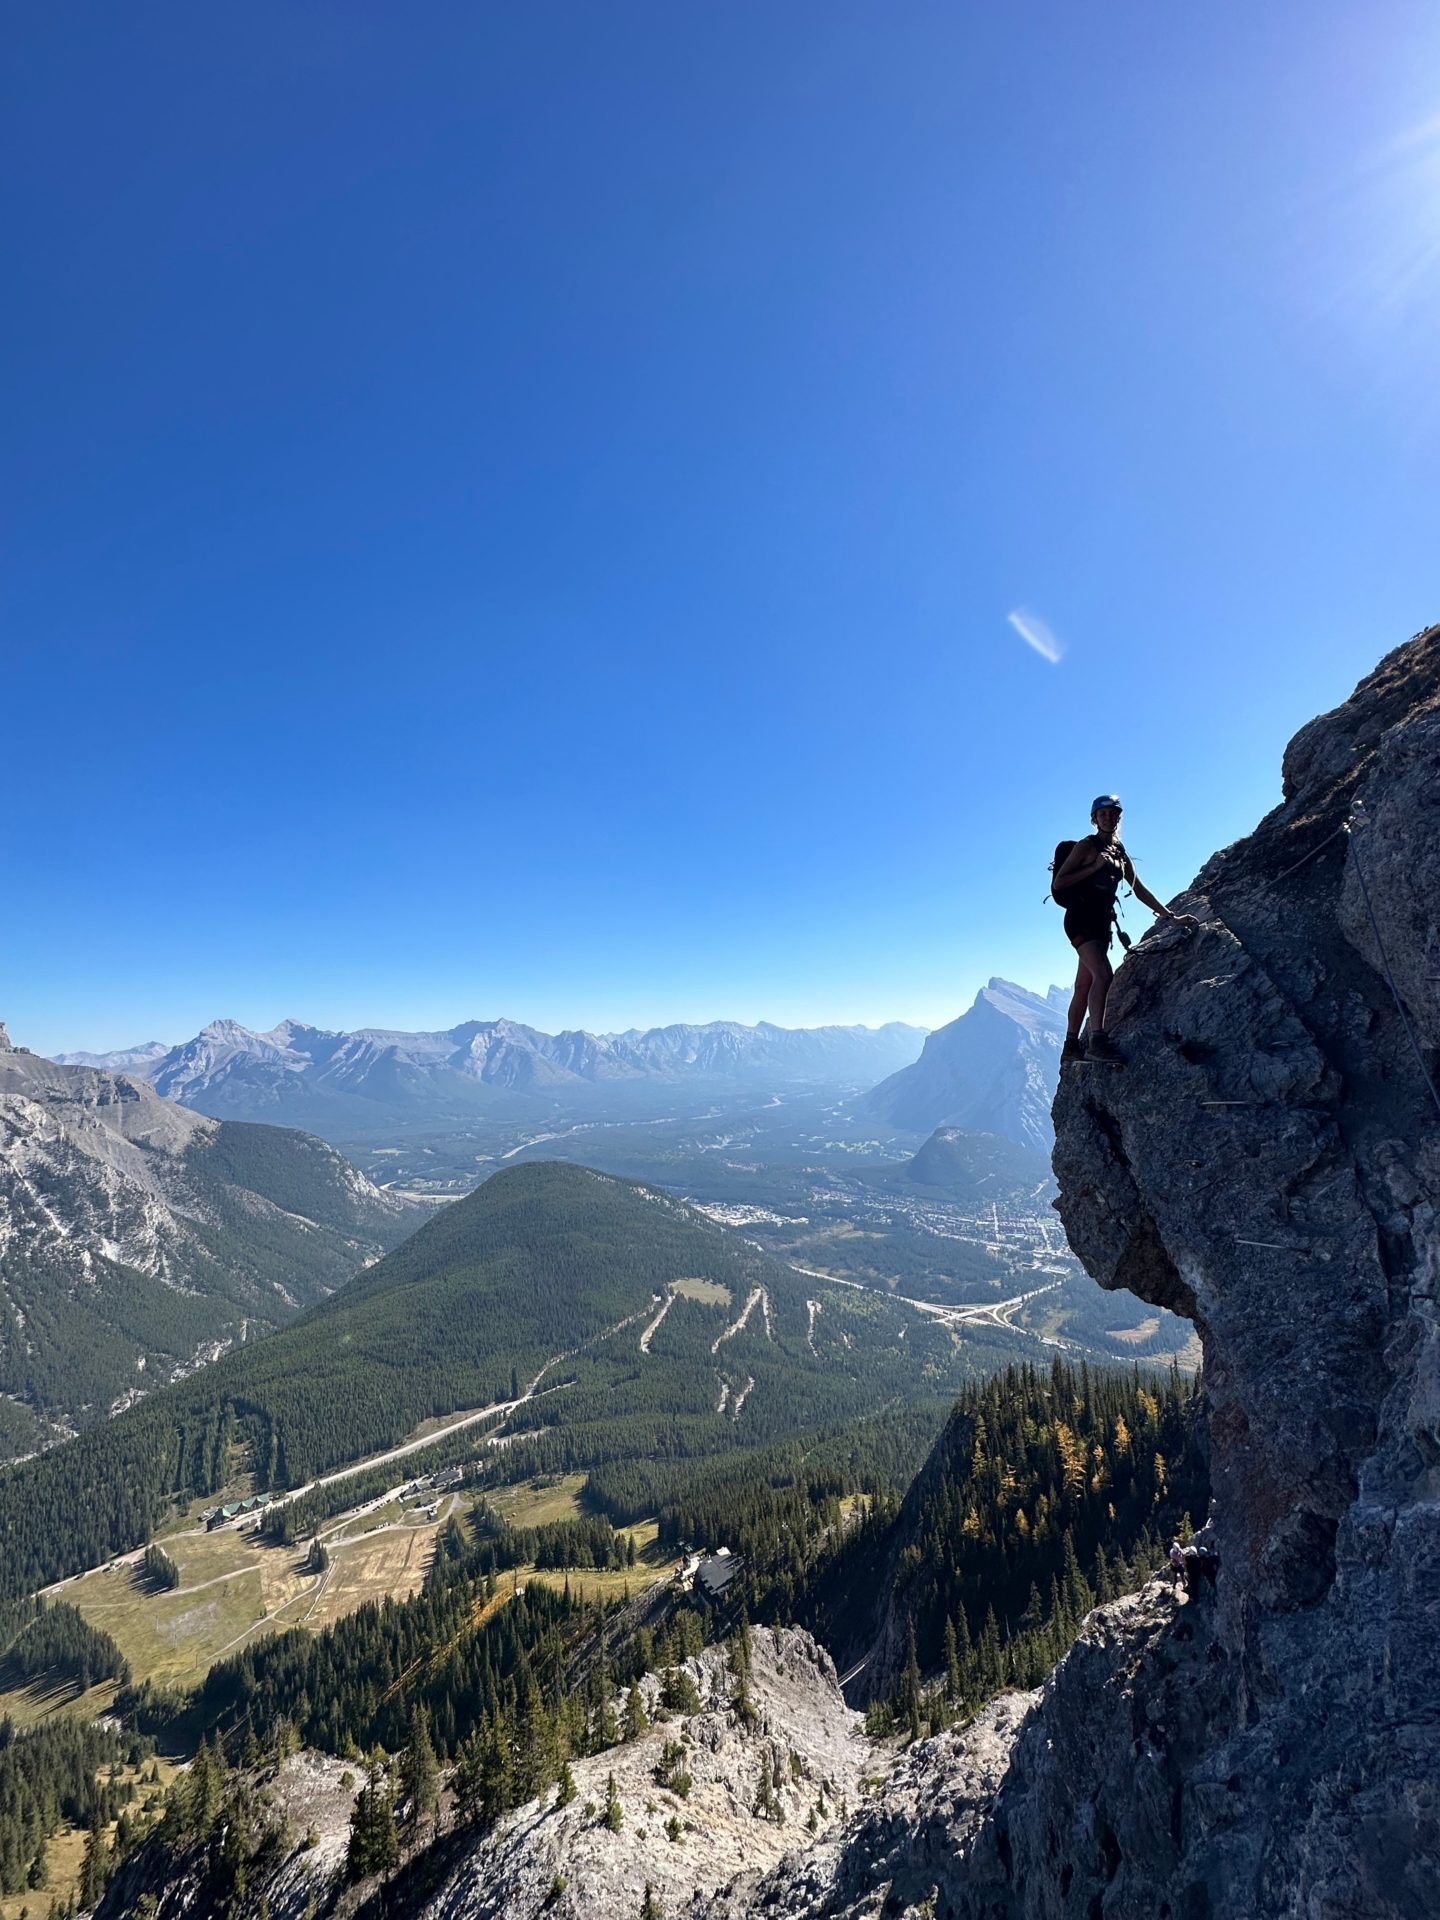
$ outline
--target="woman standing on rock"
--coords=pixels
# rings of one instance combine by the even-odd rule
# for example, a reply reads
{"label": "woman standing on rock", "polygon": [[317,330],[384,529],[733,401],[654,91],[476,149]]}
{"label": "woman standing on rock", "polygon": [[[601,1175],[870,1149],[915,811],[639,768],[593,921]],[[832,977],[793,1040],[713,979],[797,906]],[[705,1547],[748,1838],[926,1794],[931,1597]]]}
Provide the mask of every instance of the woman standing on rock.
{"label": "woman standing on rock", "polygon": [[[1176,924],[1197,925],[1194,916],[1174,914],[1142,884],[1117,833],[1123,809],[1116,795],[1100,795],[1092,802],[1091,819],[1095,831],[1081,840],[1058,848],[1051,893],[1064,910],[1064,931],[1078,955],[1077,976],[1068,1015],[1062,1063],[1085,1059],[1116,1064],[1123,1058],[1105,1030],[1106,1003],[1113,973],[1108,957],[1118,888],[1122,880],[1159,916]],[[1079,1031],[1088,1009],[1088,1038],[1082,1042]]]}

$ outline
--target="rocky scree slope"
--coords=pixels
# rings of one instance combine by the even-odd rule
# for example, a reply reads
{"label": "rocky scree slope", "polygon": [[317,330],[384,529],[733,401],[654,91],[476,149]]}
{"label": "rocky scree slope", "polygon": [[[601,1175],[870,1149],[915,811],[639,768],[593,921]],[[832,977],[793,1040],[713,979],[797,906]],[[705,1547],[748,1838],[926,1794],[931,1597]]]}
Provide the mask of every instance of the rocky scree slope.
{"label": "rocky scree slope", "polygon": [[[723,1649],[711,1648],[685,1665],[701,1703],[700,1713],[660,1716],[662,1679],[652,1673],[638,1683],[652,1724],[634,1740],[572,1763],[575,1799],[560,1806],[553,1788],[476,1837],[457,1836],[387,1890],[385,1911],[440,1920],[627,1920],[639,1914],[647,1880],[664,1915],[676,1916],[696,1898],[773,1863],[809,1831],[822,1839],[860,1799],[873,1750],[841,1695],[832,1661],[811,1637],[799,1630],[754,1629],[749,1684],[755,1719],[748,1726],[735,1708],[736,1680]],[[255,1782],[270,1799],[269,1817],[290,1839],[246,1890],[255,1907],[263,1896],[273,1920],[352,1910],[355,1896],[340,1893],[351,1810],[363,1773],[307,1752]],[[170,1856],[152,1841],[123,1866],[98,1909],[99,1920],[121,1920],[147,1892],[157,1900],[158,1920],[197,1920],[213,1911],[202,1858]],[[604,1822],[608,1776],[613,1774],[621,1811],[618,1831]],[[691,1784],[682,1794],[672,1784],[683,1770]]]}
{"label": "rocky scree slope", "polygon": [[23,1452],[88,1420],[99,1418],[249,1332],[279,1324],[335,1288],[406,1232],[414,1212],[377,1189],[327,1144],[293,1132],[208,1120],[164,1100],[136,1077],[59,1064],[10,1045],[0,1027],[0,1290],[0,1457]]}
{"label": "rocky scree slope", "polygon": [[[1127,1066],[1066,1069],[1055,1103],[1057,1202],[1071,1243],[1097,1281],[1190,1316],[1203,1340],[1220,1574],[1214,1596],[1177,1606],[1162,1582],[1092,1615],[998,1766],[987,1736],[927,1742],[907,1763],[927,1770],[911,1814],[911,1850],[857,1819],[828,1847],[701,1911],[708,1916],[931,1914],[938,1920],[1428,1920],[1440,1911],[1440,1314],[1440,1121],[1430,1093],[1440,1048],[1440,627],[1390,654],[1343,706],[1305,726],[1284,755],[1284,801],[1249,838],[1213,857],[1182,900],[1204,927],[1152,933],[1120,968],[1110,1008]],[[1386,957],[1424,1068],[1386,980]]]}
{"label": "rocky scree slope", "polygon": [[[419,1910],[426,1920],[534,1920],[543,1913],[564,1920],[607,1920],[639,1914],[647,1880],[663,1913],[673,1916],[699,1892],[709,1892],[759,1865],[773,1864],[804,1832],[813,1813],[817,1832],[838,1824],[842,1809],[855,1804],[872,1750],[842,1697],[830,1656],[801,1630],[753,1630],[750,1689],[757,1720],[747,1729],[731,1705],[737,1686],[723,1650],[712,1648],[687,1664],[705,1711],[655,1723],[636,1741],[573,1764],[578,1797],[564,1809],[532,1804],[507,1817],[479,1842],[442,1891]],[[681,1797],[661,1784],[663,1748],[670,1742],[682,1744],[691,1790]],[[623,1827],[612,1833],[600,1818],[612,1772],[623,1812]],[[649,1713],[659,1713],[661,1681],[652,1674],[641,1683]],[[672,1817],[680,1823],[678,1841],[665,1831]],[[566,1883],[562,1894],[552,1893],[557,1873]],[[770,1811],[761,1806],[766,1781]]]}

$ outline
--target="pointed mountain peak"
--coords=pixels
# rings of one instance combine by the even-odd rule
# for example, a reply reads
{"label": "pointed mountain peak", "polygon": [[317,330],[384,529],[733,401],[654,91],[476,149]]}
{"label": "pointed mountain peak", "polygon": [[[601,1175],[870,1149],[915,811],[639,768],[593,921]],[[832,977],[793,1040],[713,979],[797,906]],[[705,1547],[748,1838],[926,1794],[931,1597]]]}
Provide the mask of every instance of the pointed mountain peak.
{"label": "pointed mountain peak", "polygon": [[200,1031],[198,1038],[230,1040],[246,1038],[252,1039],[259,1037],[257,1033],[231,1017],[221,1017],[207,1023]]}
{"label": "pointed mountain peak", "polygon": [[993,976],[966,1011],[927,1038],[919,1060],[892,1075],[867,1095],[865,1110],[890,1124],[923,1133],[942,1125],[957,1125],[969,1131],[999,1134],[1031,1149],[1046,1150],[1050,1140],[1049,1106],[1064,1028],[1063,1012],[1058,1004],[1000,976]]}

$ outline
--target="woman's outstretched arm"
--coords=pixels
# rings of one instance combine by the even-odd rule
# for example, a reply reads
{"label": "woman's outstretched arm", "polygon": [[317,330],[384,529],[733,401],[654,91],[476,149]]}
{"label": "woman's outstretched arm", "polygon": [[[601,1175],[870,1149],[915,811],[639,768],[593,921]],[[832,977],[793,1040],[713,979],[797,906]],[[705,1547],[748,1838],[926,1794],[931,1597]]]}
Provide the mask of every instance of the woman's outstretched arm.
{"label": "woman's outstretched arm", "polygon": [[1193,915],[1176,915],[1141,882],[1128,858],[1126,862],[1126,877],[1136,897],[1146,906],[1163,919],[1176,923],[1194,925],[1198,923]]}

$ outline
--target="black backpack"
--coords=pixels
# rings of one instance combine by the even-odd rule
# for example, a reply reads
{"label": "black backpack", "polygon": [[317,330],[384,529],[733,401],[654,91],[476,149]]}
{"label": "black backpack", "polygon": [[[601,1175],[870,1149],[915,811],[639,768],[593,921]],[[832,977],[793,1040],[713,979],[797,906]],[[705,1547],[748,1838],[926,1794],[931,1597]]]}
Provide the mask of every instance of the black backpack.
{"label": "black backpack", "polygon": [[[1050,869],[1051,877],[1050,896],[1059,904],[1064,904],[1055,888],[1055,877],[1078,843],[1073,839],[1062,839],[1057,843]],[[1067,886],[1067,892],[1071,891]]]}

